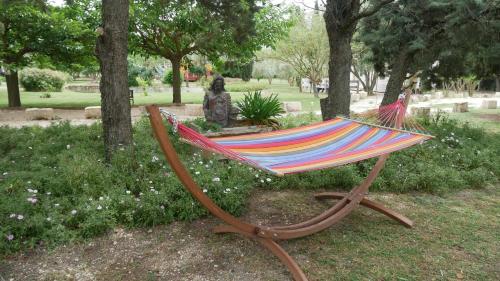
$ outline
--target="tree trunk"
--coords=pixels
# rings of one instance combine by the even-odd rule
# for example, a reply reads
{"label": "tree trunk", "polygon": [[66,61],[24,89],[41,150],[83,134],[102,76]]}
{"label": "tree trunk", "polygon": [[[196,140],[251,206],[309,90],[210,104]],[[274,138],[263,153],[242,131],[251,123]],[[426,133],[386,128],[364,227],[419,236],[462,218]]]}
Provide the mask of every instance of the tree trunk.
{"label": "tree trunk", "polygon": [[402,90],[402,87],[404,83],[410,62],[409,56],[406,50],[404,50],[399,53],[392,65],[392,70],[390,76],[383,99],[381,105],[387,105],[395,102],[398,98]]}
{"label": "tree trunk", "polygon": [[496,80],[495,78],[496,84],[496,92],[500,92],[500,75],[496,75]]}
{"label": "tree trunk", "polygon": [[101,95],[101,105],[105,151],[107,161],[110,161],[114,152],[120,147],[132,145],[132,134],[131,115],[127,74],[128,36],[129,4],[129,0],[103,0],[102,5],[103,30],[96,43],[96,52],[100,63],[101,75],[100,87]]}
{"label": "tree trunk", "polygon": [[179,58],[175,57],[171,59],[173,75],[173,80],[172,84],[173,88],[173,103],[176,104],[181,104],[181,83],[182,83],[180,70],[181,64],[181,58]]}
{"label": "tree trunk", "polygon": [[337,30],[328,29],[330,49],[329,72],[329,76],[330,86],[328,90],[328,97],[323,101],[325,110],[322,112],[323,120],[331,119],[338,115],[349,116],[350,112],[350,87],[349,87],[352,58],[352,53],[350,45],[353,33],[349,32],[341,32]]}
{"label": "tree trunk", "polygon": [[18,72],[16,71],[12,71],[8,70],[5,77],[6,77],[7,90],[8,94],[8,106],[11,107],[21,107],[20,94],[18,76]]}

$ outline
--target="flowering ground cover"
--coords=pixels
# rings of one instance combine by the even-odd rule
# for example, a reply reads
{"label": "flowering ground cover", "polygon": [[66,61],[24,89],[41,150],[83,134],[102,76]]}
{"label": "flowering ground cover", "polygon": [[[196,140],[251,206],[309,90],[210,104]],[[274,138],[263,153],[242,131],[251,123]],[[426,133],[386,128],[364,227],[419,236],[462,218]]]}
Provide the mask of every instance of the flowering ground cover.
{"label": "flowering ground cover", "polygon": [[[107,232],[118,227],[131,228],[164,225],[178,220],[190,221],[208,214],[183,188],[166,163],[153,137],[147,119],[136,124],[134,131],[135,146],[134,151],[135,161],[130,161],[130,151],[122,151],[110,165],[102,161],[103,150],[100,125],[73,127],[67,124],[55,125],[45,129],[34,127],[18,129],[0,128],[0,227],[0,252],[3,256],[38,246],[49,247],[73,241],[82,241]],[[373,191],[402,192],[417,191],[441,195],[469,188],[484,188],[496,184],[500,176],[500,138],[479,128],[459,124],[441,116],[438,120],[426,120],[426,126],[437,138],[424,144],[394,154],[373,187]],[[180,142],[174,142],[184,162],[204,191],[223,208],[236,215],[243,214],[250,194],[256,188],[275,190],[350,189],[361,181],[368,172],[374,161],[349,165],[332,170],[318,171],[279,178],[272,177],[262,172],[237,163],[202,157],[198,151]],[[285,128],[315,121],[315,115],[283,119]]]}

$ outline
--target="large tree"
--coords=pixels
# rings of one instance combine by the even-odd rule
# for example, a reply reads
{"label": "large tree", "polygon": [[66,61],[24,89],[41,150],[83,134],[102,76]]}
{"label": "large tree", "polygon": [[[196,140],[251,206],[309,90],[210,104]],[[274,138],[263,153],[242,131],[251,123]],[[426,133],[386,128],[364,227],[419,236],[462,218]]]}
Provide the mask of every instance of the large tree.
{"label": "large tree", "polygon": [[[386,6],[374,17],[364,20],[361,29],[361,38],[374,54],[372,58],[376,68],[381,74],[390,76],[382,104],[388,104],[394,102],[400,93],[404,82],[407,78],[417,73],[422,73],[426,76],[445,78],[445,79],[471,75],[479,77],[491,77],[498,69],[498,54],[489,51],[499,46],[499,39],[498,34],[494,32],[495,10],[498,16],[499,4],[494,5],[488,1],[478,1],[460,0],[451,2],[444,0],[401,0]],[[487,59],[480,59],[484,53]]]}
{"label": "large tree", "polygon": [[279,42],[274,53],[274,57],[291,65],[297,74],[303,78],[308,78],[311,82],[313,87],[313,91],[316,97],[318,97],[316,85],[318,85],[327,72],[328,58],[329,54],[328,39],[325,27],[324,21],[319,14],[313,14],[310,21],[303,17],[297,21],[296,25],[291,29],[287,38]]}
{"label": "large tree", "polygon": [[20,107],[21,103],[18,79],[18,71],[24,67],[40,59],[45,59],[49,58],[58,63],[79,60],[88,52],[88,45],[89,31],[81,22],[66,17],[64,8],[49,6],[45,0],[32,1],[14,0],[2,0],[0,4],[0,63],[6,70],[6,77],[9,103],[9,107]]}
{"label": "large tree", "polygon": [[102,5],[102,27],[97,30],[99,34],[96,45],[96,53],[100,63],[101,75],[100,87],[101,95],[101,105],[104,139],[106,158],[109,162],[113,155],[113,152],[120,148],[131,147],[132,141],[132,130],[128,86],[127,66],[128,46],[129,0],[103,0]]}
{"label": "large tree", "polygon": [[173,103],[181,103],[181,87],[180,68],[182,59],[187,55],[197,53],[217,60],[219,56],[236,57],[245,60],[251,59],[255,51],[259,50],[262,46],[272,46],[285,33],[289,23],[283,16],[284,10],[268,4],[259,5],[253,0],[232,1],[226,0],[199,1],[191,0],[132,0],[132,36],[136,52],[148,55],[161,56],[171,61],[173,69]]}
{"label": "large tree", "polygon": [[352,58],[351,42],[359,20],[363,18],[368,17],[376,13],[380,8],[395,0],[326,0],[326,3],[324,16],[329,39],[330,50],[329,71],[329,77],[330,85],[327,98],[321,101],[323,119],[330,119],[338,115],[349,116],[350,96],[350,88],[349,86]]}
{"label": "large tree", "polygon": [[377,83],[379,74],[375,69],[372,62],[373,58],[373,52],[362,42],[356,36],[353,40],[352,47],[353,56],[352,60],[351,73],[358,79],[361,84],[364,91],[369,95],[373,95],[375,87]]}

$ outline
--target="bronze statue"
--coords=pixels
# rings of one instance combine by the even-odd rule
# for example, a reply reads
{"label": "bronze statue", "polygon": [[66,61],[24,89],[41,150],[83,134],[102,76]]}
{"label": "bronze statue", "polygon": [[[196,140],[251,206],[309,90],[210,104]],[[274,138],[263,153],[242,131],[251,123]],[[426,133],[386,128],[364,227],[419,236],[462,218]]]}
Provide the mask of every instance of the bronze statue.
{"label": "bronze statue", "polygon": [[235,120],[238,113],[237,109],[232,107],[230,94],[225,91],[225,84],[223,76],[217,76],[213,81],[209,89],[207,91],[206,89],[203,105],[204,114],[207,121],[216,123],[224,127],[226,127],[232,123],[231,121]]}

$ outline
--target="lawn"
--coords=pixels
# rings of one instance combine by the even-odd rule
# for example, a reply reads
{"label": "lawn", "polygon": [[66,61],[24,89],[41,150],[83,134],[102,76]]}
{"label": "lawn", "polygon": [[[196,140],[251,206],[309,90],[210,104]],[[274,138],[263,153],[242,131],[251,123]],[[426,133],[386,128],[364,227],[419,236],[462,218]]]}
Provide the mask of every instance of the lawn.
{"label": "lawn", "polygon": [[[299,93],[298,87],[290,87],[285,80],[274,79],[272,84],[268,84],[267,80],[253,80],[249,82],[236,81],[226,83],[227,90],[235,89],[239,92],[231,91],[232,100],[235,101],[242,99],[247,89],[251,90],[258,89],[263,89],[264,94],[277,94],[280,101],[298,101],[302,102],[303,110],[308,111],[315,110],[319,110],[319,99],[315,98],[311,93]],[[21,100],[23,107],[41,107],[64,108],[82,108],[88,106],[100,105],[100,93],[82,93],[65,90],[62,92],[50,92],[51,98],[42,98],[40,97],[48,92],[21,92]],[[172,103],[172,91],[169,87],[166,91],[158,92],[148,92],[147,96],[140,92],[134,94],[135,105],[158,104],[164,105]],[[182,88],[182,99],[183,103],[202,103],[204,95],[203,91],[197,83],[190,83],[190,88]],[[0,85],[0,107],[7,107],[7,94],[5,84]],[[78,80],[71,83],[71,85],[80,85],[85,82]]]}

